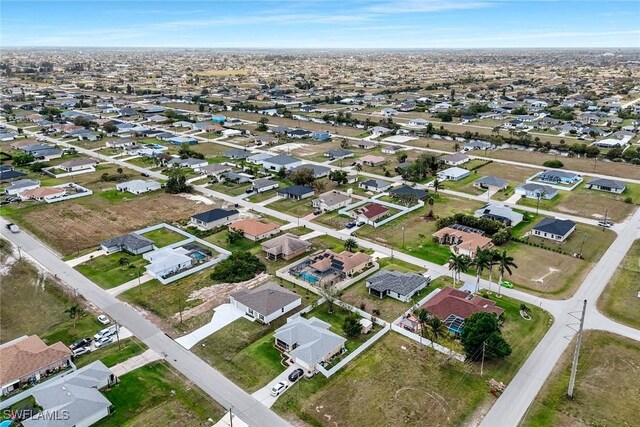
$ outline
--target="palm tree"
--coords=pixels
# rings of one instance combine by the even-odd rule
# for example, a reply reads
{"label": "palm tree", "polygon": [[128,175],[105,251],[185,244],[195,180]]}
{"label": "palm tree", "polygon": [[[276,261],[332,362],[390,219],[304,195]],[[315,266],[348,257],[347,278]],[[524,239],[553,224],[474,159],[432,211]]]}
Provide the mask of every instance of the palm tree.
{"label": "palm tree", "polygon": [[437,341],[439,337],[441,337],[445,335],[447,331],[447,327],[442,321],[441,319],[435,316],[430,316],[428,323],[432,339],[432,346]]}
{"label": "palm tree", "polygon": [[493,268],[496,264],[498,256],[498,253],[493,250],[489,249],[485,251],[489,254],[489,261],[488,265],[489,275],[489,293],[491,293],[492,280],[493,274]]}
{"label": "palm tree", "polygon": [[363,168],[361,163],[357,163],[355,166],[355,169],[357,173],[358,176],[359,172],[361,172]]}
{"label": "palm tree", "polygon": [[130,259],[124,256],[118,260],[118,265],[123,269],[130,264]]}
{"label": "palm tree", "polygon": [[476,283],[475,292],[478,292],[480,287],[479,283],[482,272],[486,269],[490,267],[491,260],[492,256],[487,250],[482,249],[478,249],[475,257],[472,262],[472,264],[476,270]]}
{"label": "palm tree", "polygon": [[438,190],[443,188],[442,185],[442,184],[437,176],[433,182],[433,187],[435,195],[436,194],[438,194]]}
{"label": "palm tree", "polygon": [[421,246],[423,241],[426,237],[425,234],[421,233],[419,233],[418,236],[420,244]]}
{"label": "palm tree", "polygon": [[349,238],[345,240],[344,245],[344,249],[350,252],[353,252],[358,249],[358,245],[357,241],[353,238]]}
{"label": "palm tree", "polygon": [[74,320],[74,321],[73,325],[75,329],[77,319],[82,315],[83,311],[82,306],[81,308],[78,304],[74,304],[64,311],[65,313],[69,314],[69,317]]}
{"label": "palm tree", "polygon": [[457,254],[453,254],[449,261],[449,268],[452,272],[452,281],[454,286],[457,278],[459,279],[461,271],[464,271],[469,265],[471,260],[468,256],[464,255]]}
{"label": "palm tree", "polygon": [[427,310],[423,308],[418,308],[420,309],[414,310],[413,314],[417,321],[420,325],[420,329],[421,343],[423,345],[422,340],[428,333],[428,325],[430,316]]}
{"label": "palm tree", "polygon": [[502,283],[505,271],[510,275],[512,274],[512,268],[519,268],[514,262],[514,258],[507,254],[506,250],[504,250],[498,255],[497,262],[498,268],[500,273],[499,280],[499,287],[498,296],[502,295],[501,294],[501,288],[500,284]]}

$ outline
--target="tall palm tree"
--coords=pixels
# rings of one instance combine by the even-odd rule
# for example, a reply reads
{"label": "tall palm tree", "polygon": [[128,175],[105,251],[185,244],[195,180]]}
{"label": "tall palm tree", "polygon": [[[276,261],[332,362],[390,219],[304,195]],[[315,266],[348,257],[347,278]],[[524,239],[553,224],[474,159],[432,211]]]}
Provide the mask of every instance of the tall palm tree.
{"label": "tall palm tree", "polygon": [[438,190],[443,188],[442,185],[442,184],[437,176],[433,182],[433,186],[434,192],[437,196],[438,193]]}
{"label": "tall palm tree", "polygon": [[489,275],[489,290],[488,288],[489,293],[491,293],[492,283],[493,273],[493,269],[497,262],[498,254],[495,250],[489,249],[485,250],[489,255],[489,261],[488,265]]}
{"label": "tall palm tree", "polygon": [[356,175],[358,175],[360,171],[361,172],[363,168],[361,163],[358,163],[355,165],[355,169],[357,173]]}
{"label": "tall palm tree", "polygon": [[124,256],[118,260],[118,265],[122,268],[124,269],[126,267],[130,264],[130,259]]}
{"label": "tall palm tree", "polygon": [[475,257],[472,262],[472,264],[476,270],[476,281],[475,292],[478,292],[480,287],[479,282],[480,282],[480,278],[484,270],[489,268],[491,261],[492,257],[491,253],[486,250],[482,249],[478,249]]}
{"label": "tall palm tree", "polygon": [[352,252],[358,249],[358,245],[357,241],[353,238],[349,238],[345,240],[344,245],[344,249],[350,252]]}
{"label": "tall palm tree", "polygon": [[435,316],[430,316],[428,323],[432,339],[432,346],[437,341],[439,337],[441,337],[445,335],[447,331],[447,327],[442,321],[441,319]]}
{"label": "tall palm tree", "polygon": [[506,250],[503,250],[498,256],[497,261],[498,269],[500,273],[499,280],[499,287],[498,296],[502,295],[501,294],[501,288],[500,284],[503,280],[505,271],[510,275],[512,274],[512,268],[518,268],[514,261],[514,258],[507,254]]}
{"label": "tall palm tree", "polygon": [[420,309],[414,310],[413,314],[420,326],[421,345],[422,344],[422,340],[429,332],[428,327],[430,316],[427,310],[423,308],[418,308]]}
{"label": "tall palm tree", "polygon": [[453,254],[449,261],[449,268],[452,272],[452,281],[455,286],[456,280],[460,278],[460,273],[468,268],[470,264],[471,260],[468,256],[464,255],[457,254]]}

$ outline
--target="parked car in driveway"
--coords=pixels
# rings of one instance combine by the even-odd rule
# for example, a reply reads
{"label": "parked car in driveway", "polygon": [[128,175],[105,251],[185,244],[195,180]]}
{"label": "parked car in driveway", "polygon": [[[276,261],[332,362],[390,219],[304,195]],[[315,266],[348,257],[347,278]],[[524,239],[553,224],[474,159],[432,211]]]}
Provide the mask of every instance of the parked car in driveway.
{"label": "parked car in driveway", "polygon": [[90,352],[90,347],[88,346],[84,346],[86,347],[79,347],[73,350],[72,355],[75,358],[81,355],[86,354]]}
{"label": "parked car in driveway", "polygon": [[367,224],[366,223],[365,221],[360,221],[355,224],[359,227],[361,227]]}
{"label": "parked car in driveway", "polygon": [[105,336],[95,341],[95,348],[97,349],[102,347],[108,344],[113,342],[113,337],[111,336]]}
{"label": "parked car in driveway", "polygon": [[303,376],[304,372],[301,368],[297,368],[299,369],[296,369],[289,374],[288,379],[290,382],[294,382],[298,380],[299,378]]}
{"label": "parked car in driveway", "polygon": [[101,339],[104,337],[112,336],[112,335],[116,334],[117,330],[117,325],[113,325],[111,326],[103,329],[96,334],[93,337],[96,341]]}
{"label": "parked car in driveway", "polygon": [[270,392],[273,397],[278,396],[288,388],[288,386],[285,382],[281,381],[272,387],[271,392]]}
{"label": "parked car in driveway", "polygon": [[68,347],[72,350],[90,345],[93,340],[91,339],[93,338],[87,337],[89,338],[85,338],[78,340]]}
{"label": "parked car in driveway", "polygon": [[96,317],[98,318],[97,319],[101,324],[106,325],[110,323],[111,322],[109,318],[105,315],[100,315]]}
{"label": "parked car in driveway", "polygon": [[345,227],[348,229],[354,228],[356,226],[356,222],[354,221],[347,223]]}

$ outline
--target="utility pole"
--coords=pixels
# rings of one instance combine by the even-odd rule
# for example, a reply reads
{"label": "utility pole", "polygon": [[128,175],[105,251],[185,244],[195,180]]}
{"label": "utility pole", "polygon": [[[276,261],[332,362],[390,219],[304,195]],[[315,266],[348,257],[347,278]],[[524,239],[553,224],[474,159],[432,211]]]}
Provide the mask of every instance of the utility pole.
{"label": "utility pole", "polygon": [[21,260],[22,256],[21,258],[21,246],[19,245],[15,246],[17,247],[18,253],[18,260]]}
{"label": "utility pole", "polygon": [[233,411],[233,407],[232,405],[229,409],[230,421],[230,427],[233,427],[233,416],[232,409]]}
{"label": "utility pole", "polygon": [[404,249],[405,243],[405,226],[402,226],[402,246]]}
{"label": "utility pole", "polygon": [[573,357],[571,373],[567,394],[569,398],[574,399],[574,388],[580,350],[581,345],[582,335],[583,328],[586,310],[587,301],[586,298],[583,302],[583,305],[579,329],[577,333],[576,345]]}
{"label": "utility pole", "polygon": [[482,357],[481,366],[480,375],[483,376],[483,368],[485,356],[486,346],[486,341],[483,342],[482,353]]}
{"label": "utility pole", "polygon": [[607,224],[608,210],[609,209],[605,209],[605,213],[604,220],[602,228],[602,231],[606,231],[605,230]]}
{"label": "utility pole", "polygon": [[585,232],[583,236],[583,237],[580,248],[579,257],[582,258],[583,247],[588,233]]}
{"label": "utility pole", "polygon": [[539,211],[539,207],[541,196],[541,195],[539,192],[537,195],[536,213],[536,215],[537,215]]}

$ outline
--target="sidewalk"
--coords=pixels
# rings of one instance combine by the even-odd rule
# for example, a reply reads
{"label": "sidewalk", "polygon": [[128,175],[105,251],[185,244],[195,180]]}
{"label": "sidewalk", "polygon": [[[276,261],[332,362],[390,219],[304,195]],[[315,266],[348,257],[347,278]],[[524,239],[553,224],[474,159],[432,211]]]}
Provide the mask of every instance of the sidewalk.
{"label": "sidewalk", "polygon": [[509,204],[515,204],[519,201],[522,196],[521,194],[515,193],[507,199],[504,203]]}
{"label": "sidewalk", "polygon": [[91,253],[66,261],[66,264],[72,267],[74,267],[85,262],[90,260],[91,259],[99,256],[106,255],[106,253],[102,250],[98,250]]}
{"label": "sidewalk", "polygon": [[111,369],[114,374],[119,377],[138,368],[153,362],[161,359],[160,355],[154,351],[149,349],[143,353],[137,356],[132,357],[112,367]]}
{"label": "sidewalk", "polygon": [[106,290],[109,294],[116,296],[130,289],[137,287],[139,283],[142,284],[149,281],[153,279],[153,277],[146,273],[139,278],[137,278],[125,283],[122,285]]}

